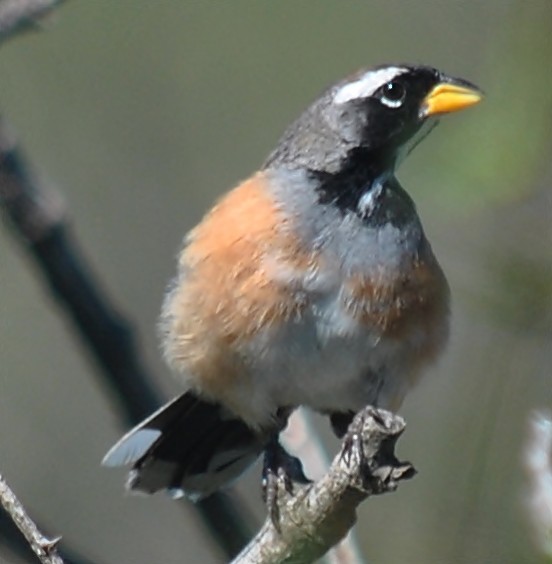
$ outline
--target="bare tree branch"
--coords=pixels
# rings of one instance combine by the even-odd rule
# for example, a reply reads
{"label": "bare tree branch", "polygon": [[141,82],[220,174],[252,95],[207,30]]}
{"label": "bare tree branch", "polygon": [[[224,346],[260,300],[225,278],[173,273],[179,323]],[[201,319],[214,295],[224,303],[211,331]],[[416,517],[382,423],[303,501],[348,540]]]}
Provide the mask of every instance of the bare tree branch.
{"label": "bare tree branch", "polygon": [[0,504],[9,515],[18,528],[26,538],[34,552],[43,564],[63,564],[63,560],[57,552],[57,545],[61,539],[61,536],[50,540],[42,534],[36,525],[28,515],[23,506],[14,493],[10,488],[4,478],[0,474]]}
{"label": "bare tree branch", "polygon": [[13,36],[22,32],[37,29],[40,25],[45,17],[66,0],[0,0],[0,45],[5,41]]}
{"label": "bare tree branch", "polygon": [[292,495],[286,491],[285,480],[281,476],[278,486],[279,532],[268,518],[259,533],[232,563],[239,564],[307,563],[319,558],[344,537],[356,521],[356,507],[369,496],[394,491],[399,481],[412,477],[415,471],[411,463],[400,463],[394,456],[394,445],[406,426],[402,418],[384,410],[367,407],[356,416],[343,442],[341,450],[332,463],[326,475],[314,484],[302,487]]}
{"label": "bare tree branch", "polygon": [[[63,313],[68,316],[91,357],[100,369],[96,374],[102,387],[116,403],[116,411],[122,418],[124,426],[134,425],[155,410],[161,404],[161,397],[139,354],[131,324],[108,299],[79,248],[67,222],[65,210],[60,197],[51,187],[45,186],[33,172],[17,145],[14,136],[0,120],[0,207],[14,232],[22,242],[47,282]],[[221,493],[212,496],[194,505],[206,528],[229,558],[235,556],[249,539],[251,519],[244,505],[236,495],[230,496]]]}
{"label": "bare tree branch", "polygon": [[[318,475],[322,475],[329,464],[329,458],[319,435],[314,428],[307,412],[302,408],[293,413],[282,437],[283,444],[300,459],[309,472]],[[327,553],[325,560],[328,564],[363,564],[364,560],[352,529],[347,536]]]}
{"label": "bare tree branch", "polygon": [[69,314],[78,331],[94,360],[103,370],[97,374],[102,385],[109,384],[107,388],[117,402],[118,412],[123,413],[125,426],[134,424],[154,411],[161,402],[161,397],[155,389],[141,362],[130,325],[101,292],[100,287],[78,248],[65,217],[65,209],[60,196],[54,189],[40,181],[26,161],[18,147],[14,136],[4,124],[0,121],[0,209],[4,210],[12,228],[28,249],[48,282],[50,289],[65,313]]}
{"label": "bare tree branch", "polygon": [[[47,281],[63,312],[69,316],[92,358],[100,367],[100,382],[117,404],[117,412],[122,415],[125,427],[136,423],[154,411],[161,404],[161,398],[141,360],[130,324],[108,300],[79,249],[66,222],[64,205],[58,193],[38,180],[31,170],[16,144],[15,139],[4,123],[0,121],[0,207],[14,232],[24,244]],[[204,525],[228,557],[234,556],[250,538],[250,524],[252,520],[244,505],[237,496],[230,497],[224,494],[217,494],[195,505]],[[23,31],[36,28],[42,19],[66,0],[0,0],[0,44]]]}

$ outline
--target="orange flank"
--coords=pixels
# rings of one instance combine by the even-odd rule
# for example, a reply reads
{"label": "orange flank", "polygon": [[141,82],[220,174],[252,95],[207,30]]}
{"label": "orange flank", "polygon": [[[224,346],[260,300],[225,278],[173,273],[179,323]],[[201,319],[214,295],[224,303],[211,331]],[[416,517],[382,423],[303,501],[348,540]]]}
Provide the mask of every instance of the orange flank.
{"label": "orange flank", "polygon": [[237,187],[224,197],[189,235],[188,242],[180,258],[180,266],[187,272],[185,282],[181,284],[171,298],[171,317],[168,328],[167,355],[175,369],[184,368],[205,394],[220,398],[230,383],[247,377],[235,345],[250,338],[264,328],[280,324],[300,315],[305,306],[288,287],[280,284],[267,271],[266,252],[276,257],[282,268],[305,269],[312,259],[298,248],[297,241],[282,228],[283,222],[266,188],[263,174],[259,173]]}

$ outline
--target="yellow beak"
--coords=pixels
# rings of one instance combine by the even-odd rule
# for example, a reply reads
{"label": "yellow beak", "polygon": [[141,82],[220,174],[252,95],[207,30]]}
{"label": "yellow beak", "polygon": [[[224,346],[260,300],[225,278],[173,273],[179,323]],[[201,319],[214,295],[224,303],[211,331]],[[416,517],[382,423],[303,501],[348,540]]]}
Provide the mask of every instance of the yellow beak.
{"label": "yellow beak", "polygon": [[458,111],[479,103],[483,99],[483,94],[474,86],[451,82],[441,82],[434,87],[427,95],[422,104],[421,111],[423,117],[433,116]]}

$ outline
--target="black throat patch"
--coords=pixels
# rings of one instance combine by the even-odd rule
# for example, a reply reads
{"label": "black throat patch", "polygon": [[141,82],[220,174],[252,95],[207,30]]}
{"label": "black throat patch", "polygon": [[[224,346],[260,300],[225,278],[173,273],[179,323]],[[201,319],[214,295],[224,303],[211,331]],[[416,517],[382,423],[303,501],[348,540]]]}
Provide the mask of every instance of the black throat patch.
{"label": "black throat patch", "polygon": [[334,205],[342,211],[356,211],[361,198],[384,173],[392,167],[392,163],[386,161],[383,155],[360,149],[355,149],[348,154],[346,160],[340,170],[334,174],[324,171],[311,170],[310,175],[318,181],[317,189],[320,203]]}
{"label": "black throat patch", "polygon": [[317,180],[317,188],[318,200],[321,204],[334,206],[344,214],[353,213],[359,216],[367,225],[374,226],[390,223],[400,226],[411,220],[416,211],[413,201],[400,185],[392,173],[393,164],[385,155],[361,150],[357,150],[350,154],[344,167],[338,173],[329,173],[325,171],[309,171],[310,176]]}

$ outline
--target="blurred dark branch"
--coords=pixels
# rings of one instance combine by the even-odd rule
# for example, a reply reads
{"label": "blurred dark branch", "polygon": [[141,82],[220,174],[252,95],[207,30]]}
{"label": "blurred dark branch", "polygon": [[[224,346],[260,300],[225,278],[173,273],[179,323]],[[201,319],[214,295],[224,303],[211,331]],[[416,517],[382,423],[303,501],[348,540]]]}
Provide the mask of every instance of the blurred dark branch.
{"label": "blurred dark branch", "polygon": [[45,17],[66,0],[0,0],[0,44],[11,37],[24,31],[30,31],[38,28]]}
{"label": "blurred dark branch", "polygon": [[[130,324],[110,302],[93,275],[80,250],[65,219],[65,210],[59,195],[36,178],[17,147],[13,136],[7,130],[5,124],[0,122],[0,208],[13,231],[26,248],[45,279],[62,312],[69,317],[82,341],[100,370],[96,373],[103,388],[116,403],[116,411],[121,417],[125,428],[138,422],[156,409],[161,402],[161,398],[141,360]],[[244,507],[237,498],[230,499],[227,495],[217,494],[195,506],[205,526],[228,558],[236,555],[250,537],[250,521]],[[19,33],[36,27],[48,13],[60,5],[65,0],[0,0],[0,44]],[[15,535],[13,526],[0,527],[0,532],[15,551],[21,551],[21,537]]]}
{"label": "blurred dark branch", "polygon": [[57,193],[39,182],[30,169],[4,124],[0,123],[0,205],[5,211],[12,228],[30,252],[48,283],[52,293],[65,313],[69,315],[84,343],[101,369],[97,374],[101,383],[116,401],[118,413],[123,414],[123,425],[128,426],[134,424],[148,415],[161,403],[161,398],[146,374],[139,356],[129,324],[102,293],[98,284],[81,254],[65,218],[64,208]]}
{"label": "blurred dark branch", "polygon": [[[141,360],[130,325],[109,301],[91,272],[65,220],[64,207],[58,194],[38,181],[16,145],[14,137],[7,130],[6,125],[0,122],[0,209],[3,209],[13,231],[29,252],[47,282],[63,313],[68,315],[82,341],[101,370],[97,372],[100,383],[116,402],[116,410],[122,417],[124,427],[135,424],[155,410],[161,402],[160,394],[153,386]],[[195,505],[206,527],[228,557],[234,556],[248,540],[250,535],[244,509],[236,498],[230,502],[227,496],[219,494]]]}
{"label": "blurred dark branch", "polygon": [[233,562],[233,564],[263,564],[306,563],[314,561],[321,557],[347,534],[356,521],[356,510],[359,504],[369,496],[395,491],[399,482],[413,476],[416,472],[411,464],[399,462],[394,455],[395,443],[404,430],[405,422],[401,417],[380,409],[367,407],[355,417],[343,441],[341,450],[332,463],[328,471],[318,482],[302,487],[292,494],[287,491],[285,479],[279,476],[277,499],[279,520],[277,530],[269,517],[259,533]]}
{"label": "blurred dark branch", "polygon": [[23,506],[2,476],[0,474],[0,504],[4,509],[24,536],[35,554],[43,564],[63,564],[63,559],[58,555],[57,546],[61,537],[50,539],[43,535],[36,525],[28,515]]}

